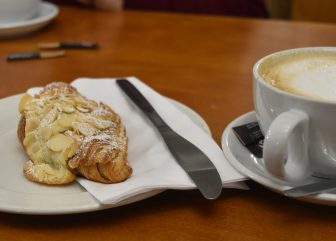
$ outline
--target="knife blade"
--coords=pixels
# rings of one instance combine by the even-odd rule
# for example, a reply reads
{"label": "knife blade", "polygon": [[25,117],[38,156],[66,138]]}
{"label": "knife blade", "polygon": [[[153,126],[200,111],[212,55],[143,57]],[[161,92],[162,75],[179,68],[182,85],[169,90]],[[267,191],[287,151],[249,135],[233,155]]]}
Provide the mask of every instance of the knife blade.
{"label": "knife blade", "polygon": [[321,181],[320,181],[313,183],[296,187],[284,191],[284,195],[291,197],[302,197],[306,196],[320,193],[330,191],[336,189],[336,179],[329,179]]}
{"label": "knife blade", "polygon": [[135,86],[126,79],[118,79],[117,83],[124,92],[151,121],[160,133],[168,148],[178,163],[189,176],[206,199],[216,199],[220,195],[222,188],[222,182],[219,174],[216,168],[206,155],[201,150],[171,129],[148,101]]}

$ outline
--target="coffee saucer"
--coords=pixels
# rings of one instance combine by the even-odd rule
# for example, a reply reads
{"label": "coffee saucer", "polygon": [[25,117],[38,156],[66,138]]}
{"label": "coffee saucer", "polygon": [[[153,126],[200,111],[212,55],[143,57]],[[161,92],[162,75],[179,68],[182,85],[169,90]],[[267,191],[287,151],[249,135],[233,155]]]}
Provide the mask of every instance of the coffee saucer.
{"label": "coffee saucer", "polygon": [[[262,158],[257,158],[246,149],[239,141],[235,135],[232,130],[233,127],[257,121],[256,116],[254,110],[241,116],[232,121],[225,129],[221,138],[222,146],[223,151],[226,158],[237,171],[258,183],[273,191],[283,195],[283,191],[295,187],[290,183],[279,180],[273,177],[264,169],[263,160]],[[294,198],[303,201],[318,204],[336,206],[336,187],[334,191],[306,196],[304,197]],[[313,177],[304,181],[300,185],[311,183],[317,180]]]}
{"label": "coffee saucer", "polygon": [[36,31],[44,27],[45,26],[53,19],[58,15],[59,10],[57,6],[51,3],[46,2],[42,2],[39,7],[39,8],[38,12],[36,16],[28,20],[16,22],[0,24],[0,38],[7,38],[11,37],[20,36]]}

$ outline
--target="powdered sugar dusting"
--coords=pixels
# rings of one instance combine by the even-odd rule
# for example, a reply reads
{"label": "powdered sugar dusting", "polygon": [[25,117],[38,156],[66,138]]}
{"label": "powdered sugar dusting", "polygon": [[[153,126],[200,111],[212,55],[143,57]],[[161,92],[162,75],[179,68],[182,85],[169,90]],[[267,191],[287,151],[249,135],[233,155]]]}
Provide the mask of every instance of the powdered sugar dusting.
{"label": "powdered sugar dusting", "polygon": [[34,171],[34,166],[32,165],[34,165],[32,161],[30,160],[28,160],[24,165],[24,172],[29,175],[34,176],[36,175]]}
{"label": "powdered sugar dusting", "polygon": [[113,149],[120,149],[121,145],[119,138],[115,135],[111,133],[109,135],[103,132],[100,133],[96,135],[90,136],[86,136],[83,141],[83,145],[86,146],[84,145],[93,141],[107,142]]}
{"label": "powdered sugar dusting", "polygon": [[111,112],[103,108],[98,108],[92,111],[92,113],[93,115],[103,117],[103,116],[107,116],[111,114]]}

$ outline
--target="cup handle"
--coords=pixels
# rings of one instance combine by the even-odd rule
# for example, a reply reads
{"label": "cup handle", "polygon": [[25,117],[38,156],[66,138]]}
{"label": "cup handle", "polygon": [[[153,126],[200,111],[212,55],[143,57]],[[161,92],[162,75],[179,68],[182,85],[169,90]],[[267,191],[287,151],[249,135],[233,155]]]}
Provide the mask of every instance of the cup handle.
{"label": "cup handle", "polygon": [[274,176],[283,180],[294,182],[301,181],[309,175],[309,169],[310,171],[308,156],[308,115],[302,112],[295,110],[289,110],[291,111],[284,112],[275,118],[271,124],[265,136],[263,151],[263,157],[265,166],[267,171]]}

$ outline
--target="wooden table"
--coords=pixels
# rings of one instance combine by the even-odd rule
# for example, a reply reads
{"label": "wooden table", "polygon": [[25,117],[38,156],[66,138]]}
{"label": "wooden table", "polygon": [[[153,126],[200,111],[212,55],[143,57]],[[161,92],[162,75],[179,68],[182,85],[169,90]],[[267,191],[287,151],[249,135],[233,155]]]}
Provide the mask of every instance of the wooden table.
{"label": "wooden table", "polygon": [[[62,81],[69,82],[78,77],[103,77],[136,76],[164,95],[182,102],[194,109],[207,121],[218,144],[225,126],[236,117],[253,109],[251,68],[257,59],[272,52],[289,48],[309,46],[333,45],[336,41],[336,26],[316,24],[206,16],[171,14],[128,11],[117,13],[62,7],[59,15],[53,23],[39,33],[18,39],[0,41],[0,98],[23,92],[31,86],[43,85],[52,81]],[[37,216],[0,213],[0,240],[147,240],[298,240],[334,240],[336,232],[336,208],[321,206],[296,201],[274,193],[255,183],[250,180],[251,191],[231,190],[225,189],[217,201],[205,201],[197,191],[167,191],[149,199],[123,207],[90,213],[59,216]],[[35,50],[38,42],[66,40],[79,41],[87,40],[99,42],[101,47],[98,51],[69,50],[66,57],[57,59],[21,61],[8,63],[4,58],[8,53]]]}

